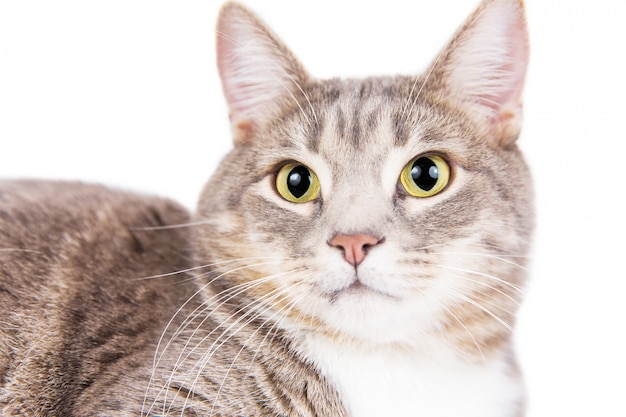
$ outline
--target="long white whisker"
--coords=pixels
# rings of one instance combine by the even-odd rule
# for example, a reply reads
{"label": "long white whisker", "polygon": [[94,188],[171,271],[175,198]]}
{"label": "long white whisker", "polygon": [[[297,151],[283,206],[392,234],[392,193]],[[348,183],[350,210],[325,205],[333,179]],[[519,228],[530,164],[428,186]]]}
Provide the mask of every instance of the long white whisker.
{"label": "long white whisker", "polygon": [[452,270],[455,271],[483,277],[493,280],[502,284],[514,290],[523,295],[524,293],[522,288],[512,283],[492,275],[485,273],[464,268],[455,267],[446,265],[432,263],[428,266]]}
{"label": "long white whisker", "polygon": [[36,250],[27,249],[15,248],[0,248],[0,252],[18,252],[33,253],[43,255],[44,253],[40,251]]}
{"label": "long white whisker", "polygon": [[[246,311],[227,327],[206,350],[201,361],[198,361],[188,373],[189,374],[195,369],[199,369],[189,391],[192,392],[200,376],[202,370],[210,360],[215,352],[219,350],[227,341],[242,329],[248,326],[251,322],[257,318],[259,314],[254,307],[255,304],[259,305],[264,303],[271,302],[284,294],[283,288],[278,288],[265,295],[265,299],[259,300],[255,300],[246,306],[239,309],[230,317],[232,318],[235,314]],[[203,343],[213,332],[206,336],[201,341],[197,343],[195,348],[192,349],[192,352],[199,348]],[[270,279],[276,279],[276,276],[267,277],[262,280],[265,282]],[[233,328],[239,324],[238,330],[233,331]],[[262,281],[255,284],[260,285]],[[222,338],[226,335],[225,339]],[[282,275],[286,273],[276,275]]]}
{"label": "long white whisker", "polygon": [[202,221],[190,222],[186,223],[172,224],[157,226],[147,226],[129,227],[128,229],[132,231],[150,231],[167,230],[181,228],[189,228],[197,226],[204,225],[212,223],[212,221],[208,220],[200,220]]}
{"label": "long white whisker", "polygon": [[[225,291],[226,294],[222,293],[213,297],[205,302],[202,311],[193,318],[185,322],[189,323],[193,322],[196,318],[207,310],[212,309],[212,305],[216,302],[222,300],[220,304],[212,310],[217,310],[233,298],[245,291],[260,285],[290,272],[283,272],[232,287]],[[196,347],[189,350],[189,344],[203,324],[209,319],[210,315],[207,315],[196,327],[196,328],[188,338],[175,364],[171,375],[165,387],[165,390],[171,383],[171,379],[181,363],[185,362],[207,338],[211,337],[220,328],[215,328],[200,340],[196,345]],[[250,311],[245,313],[225,330],[222,333],[209,348],[210,351],[219,340],[241,320],[251,313]],[[205,360],[193,367],[194,370],[197,366],[204,366]],[[180,329],[187,326],[185,325],[180,328],[176,331],[176,335],[183,331]],[[206,303],[214,298],[213,303]],[[183,352],[188,353],[183,358]],[[237,311],[243,311],[245,308]],[[229,273],[234,271],[228,271]]]}
{"label": "long white whisker", "polygon": [[[151,383],[154,379],[155,373],[159,365],[161,359],[171,344],[187,326],[210,308],[211,304],[206,304],[210,299],[206,301],[194,309],[177,329],[164,347],[159,355],[158,353],[163,342],[164,337],[167,331],[175,319],[186,306],[198,295],[214,282],[229,273],[235,272],[244,269],[264,265],[281,263],[277,261],[276,262],[260,263],[241,267],[227,271],[217,276],[202,286],[191,296],[184,303],[170,319],[161,335],[155,351],[155,357],[153,363],[153,369],[151,379]],[[243,258],[233,261],[240,261],[244,259],[264,259],[263,258]],[[170,379],[167,385],[160,390],[162,392],[167,389]],[[240,286],[230,287],[229,291],[236,288]],[[217,263],[223,265],[226,261]],[[211,298],[214,299],[217,295]]]}
{"label": "long white whisker", "polygon": [[[291,301],[285,306],[275,312],[256,328],[248,338],[246,342],[244,342],[238,352],[233,359],[223,378],[216,395],[216,400],[213,405],[210,414],[212,415],[218,398],[221,392],[223,386],[232,368],[250,340],[252,340],[255,336],[268,322],[273,321],[273,325],[272,326],[260,342],[251,360],[251,364],[253,363],[260,349],[268,337],[278,325],[281,319],[285,317],[293,308],[306,294],[306,293]],[[275,291],[278,293],[275,299],[286,294],[285,288],[280,288]],[[245,323],[240,328],[240,329],[248,326],[250,322],[251,322],[257,318],[257,316],[253,316]],[[274,319],[277,315],[281,315],[278,319]],[[274,300],[264,300],[264,303]]]}
{"label": "long white whisker", "polygon": [[457,278],[474,283],[480,285],[500,294],[508,299],[516,305],[520,305],[519,301],[514,298],[510,295],[499,289],[487,283],[477,280],[475,280],[463,275],[451,275],[451,277]]}
{"label": "long white whisker", "polygon": [[[472,298],[453,289],[442,285],[434,284],[449,294],[461,301],[463,301],[477,308],[485,313],[491,317],[499,323],[505,328],[512,334],[516,333],[511,325],[510,325],[490,310],[482,305]],[[504,310],[507,314],[511,314],[508,311]],[[446,307],[442,305],[443,309]]]}
{"label": "long white whisker", "polygon": [[[205,314],[207,311],[211,310],[214,303],[221,300],[222,301],[216,309],[218,309],[230,300],[248,289],[261,284],[266,280],[256,280],[249,283],[245,283],[231,288],[219,294],[219,297],[212,297],[213,302],[208,304],[203,304],[198,312],[193,317],[189,318],[176,330],[175,335],[169,340],[174,340],[185,328],[199,317],[203,315],[205,316],[192,332],[190,336],[187,337],[187,341],[181,350],[165,387],[166,391],[170,385],[173,377],[181,364],[183,363],[195,352],[196,348],[189,350],[189,344],[194,337],[196,333],[204,324],[210,318],[210,314]],[[205,340],[215,333],[220,328],[216,327],[197,344],[197,347]],[[184,358],[183,352],[187,352]],[[198,311],[198,307],[195,311],[194,312]]]}
{"label": "long white whisker", "polygon": [[470,295],[466,295],[466,297],[470,298],[475,301],[483,303],[493,307],[511,316],[514,316],[514,313],[504,307],[482,297],[476,294],[471,294],[471,297]]}
{"label": "long white whisker", "polygon": [[[310,294],[310,291],[305,291],[282,308],[283,312],[278,320],[274,320],[274,322],[271,328],[266,334],[257,348],[251,360],[251,367],[262,346],[270,334],[275,333],[279,329],[278,324],[281,320],[289,314],[293,309],[302,299]],[[263,323],[265,324],[272,319],[278,312],[269,317],[271,318],[267,320]],[[299,319],[302,313],[300,312],[297,319]],[[315,316],[311,316],[312,319]]]}
{"label": "long white whisker", "polygon": [[[440,59],[443,54],[439,53],[430,68],[429,71],[423,81],[417,94],[412,100],[411,97],[413,94],[416,86],[419,81],[420,77],[416,78],[416,79],[412,86],[402,113],[402,118],[405,119],[413,110],[425,86],[429,80],[436,66]],[[411,106],[408,112],[407,111],[408,105],[410,101]]]}
{"label": "long white whisker", "polygon": [[523,256],[507,255],[495,255],[483,253],[473,252],[433,252],[430,254],[439,255],[467,255],[471,256],[484,257],[501,261],[512,265],[518,268],[523,270],[527,270],[527,268],[507,258],[520,258]]}
{"label": "long white whisker", "polygon": [[454,295],[459,298],[459,299],[468,303],[482,311],[494,319],[509,331],[513,334],[515,333],[513,327],[503,320],[490,310],[482,305],[472,298],[451,289],[446,289],[450,294]]}
{"label": "long white whisker", "polygon": [[452,316],[463,328],[469,336],[478,350],[484,362],[485,361],[486,363],[486,358],[484,354],[482,349],[472,333],[467,326],[453,311],[446,307],[443,303],[439,302],[437,303]]}
{"label": "long white whisker", "polygon": [[459,295],[463,300],[483,311],[497,321],[502,325],[510,332],[514,334],[515,332],[512,326],[499,317],[493,312],[471,298],[463,295]]}
{"label": "long white whisker", "polygon": [[134,281],[148,280],[152,279],[161,278],[177,275],[195,271],[216,266],[235,263],[243,261],[264,259],[287,260],[291,258],[283,257],[250,257],[248,258],[242,258],[220,261],[189,268],[167,273],[159,274],[138,278],[131,279]]}

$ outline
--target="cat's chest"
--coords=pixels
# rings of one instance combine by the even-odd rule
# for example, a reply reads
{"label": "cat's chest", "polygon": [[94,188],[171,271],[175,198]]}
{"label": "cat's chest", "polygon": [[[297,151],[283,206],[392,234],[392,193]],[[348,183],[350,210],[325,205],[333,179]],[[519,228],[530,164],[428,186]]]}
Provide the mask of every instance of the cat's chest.
{"label": "cat's chest", "polygon": [[523,390],[519,382],[507,375],[502,362],[472,366],[458,363],[432,361],[403,353],[390,351],[383,353],[367,353],[315,343],[307,348],[316,350],[308,354],[338,390],[344,405],[352,417],[409,416],[424,417],[516,417],[519,412],[518,406],[523,396]]}

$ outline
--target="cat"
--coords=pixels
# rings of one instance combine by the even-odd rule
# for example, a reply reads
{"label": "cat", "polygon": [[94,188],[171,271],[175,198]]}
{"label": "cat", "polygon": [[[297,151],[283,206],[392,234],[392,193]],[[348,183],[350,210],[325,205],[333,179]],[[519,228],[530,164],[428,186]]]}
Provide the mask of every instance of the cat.
{"label": "cat", "polygon": [[422,75],[320,80],[311,77],[285,45],[252,12],[232,1],[222,7],[217,26],[218,67],[230,113],[234,146],[205,187],[194,215],[170,200],[80,183],[20,180],[0,182],[0,405],[3,415],[54,416],[314,416],[522,417],[525,409],[524,381],[516,363],[512,335],[526,277],[526,267],[533,227],[532,180],[516,142],[521,130],[521,98],[529,52],[524,8],[522,0],[484,0]]}

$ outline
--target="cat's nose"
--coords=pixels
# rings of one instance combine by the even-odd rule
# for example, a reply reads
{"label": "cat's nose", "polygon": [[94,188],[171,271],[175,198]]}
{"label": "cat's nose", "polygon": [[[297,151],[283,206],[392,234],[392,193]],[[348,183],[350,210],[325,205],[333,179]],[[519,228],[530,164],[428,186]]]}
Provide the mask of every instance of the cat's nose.
{"label": "cat's nose", "polygon": [[382,242],[382,240],[368,234],[345,235],[339,234],[329,241],[329,244],[334,247],[339,248],[343,251],[344,257],[347,262],[356,267],[362,263],[366,256],[369,249],[374,246]]}

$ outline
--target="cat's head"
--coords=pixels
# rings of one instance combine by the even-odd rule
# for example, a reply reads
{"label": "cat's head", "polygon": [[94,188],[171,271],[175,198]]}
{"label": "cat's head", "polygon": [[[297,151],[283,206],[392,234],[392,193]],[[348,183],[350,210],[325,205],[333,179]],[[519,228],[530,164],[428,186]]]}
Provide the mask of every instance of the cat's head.
{"label": "cat's head", "polygon": [[528,58],[528,45],[523,6],[520,0],[485,0],[421,76],[376,77],[359,80],[321,80],[311,77],[280,40],[248,10],[231,2],[223,7],[218,24],[218,63],[232,123],[235,145],[205,189],[196,216],[205,223],[197,232],[198,261],[217,265],[212,291],[225,291],[207,302],[246,308],[287,330],[314,332],[359,343],[415,345],[434,338],[473,353],[484,353],[508,339],[524,281],[524,265],[532,227],[531,180],[515,142],[520,132],[522,87]]}

